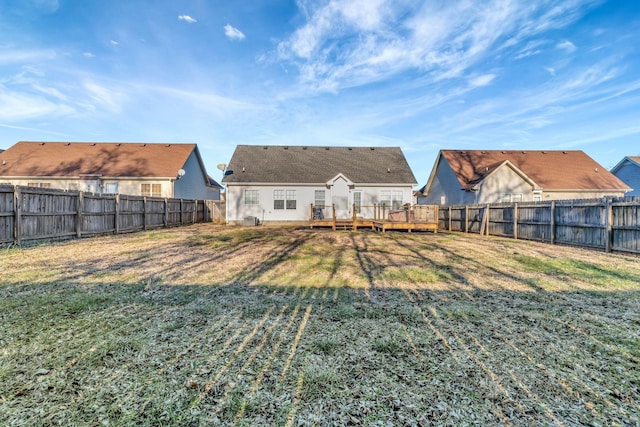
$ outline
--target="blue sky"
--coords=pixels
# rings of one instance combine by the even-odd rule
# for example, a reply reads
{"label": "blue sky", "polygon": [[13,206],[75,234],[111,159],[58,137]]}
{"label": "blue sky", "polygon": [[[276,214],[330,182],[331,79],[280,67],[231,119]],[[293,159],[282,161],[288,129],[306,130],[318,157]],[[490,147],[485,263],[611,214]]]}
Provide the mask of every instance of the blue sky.
{"label": "blue sky", "polygon": [[395,0],[153,0],[0,0],[0,148],[7,148],[19,140],[56,141],[197,142],[210,175],[220,179],[216,164],[228,162],[236,144],[401,146],[421,186],[426,182],[439,149],[582,149],[608,169],[627,155],[640,155],[640,0],[433,1]]}

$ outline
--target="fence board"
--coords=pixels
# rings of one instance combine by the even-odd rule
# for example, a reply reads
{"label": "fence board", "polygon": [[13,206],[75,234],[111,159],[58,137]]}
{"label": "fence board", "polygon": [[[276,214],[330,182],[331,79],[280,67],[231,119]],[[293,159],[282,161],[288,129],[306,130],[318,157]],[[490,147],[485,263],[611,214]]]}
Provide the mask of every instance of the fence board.
{"label": "fence board", "polygon": [[[439,210],[439,229],[481,234],[483,230],[490,235],[598,248],[608,251],[612,250],[636,253],[640,253],[640,198],[636,197],[588,200],[568,200],[545,202],[525,202],[484,205],[453,206]],[[488,216],[485,221],[487,210]]]}
{"label": "fence board", "polygon": [[152,228],[172,226],[206,221],[213,217],[209,212],[210,201],[182,200],[123,195],[99,195],[74,191],[18,186],[0,186],[0,244],[12,243],[18,244],[26,240],[38,240],[110,233],[128,232]]}
{"label": "fence board", "polygon": [[4,243],[13,242],[14,238],[14,190],[12,186],[0,186],[0,244]]}

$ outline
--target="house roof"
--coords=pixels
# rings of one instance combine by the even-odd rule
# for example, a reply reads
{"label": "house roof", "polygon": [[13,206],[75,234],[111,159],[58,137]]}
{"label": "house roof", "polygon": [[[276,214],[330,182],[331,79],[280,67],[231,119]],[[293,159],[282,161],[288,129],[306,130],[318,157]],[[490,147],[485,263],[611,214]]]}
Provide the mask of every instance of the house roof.
{"label": "house roof", "polygon": [[325,183],[341,174],[354,183],[407,184],[413,185],[417,183],[404,155],[399,147],[351,147],[299,146],[268,146],[238,145],[227,167],[227,174],[223,179],[223,183]]}
{"label": "house roof", "polygon": [[195,144],[125,143],[52,142],[31,142],[21,141],[0,154],[0,176],[10,177],[75,177],[87,175],[96,175],[108,177],[159,177],[174,178],[185,163],[195,149],[204,174],[206,174]]}
{"label": "house roof", "polygon": [[535,186],[545,191],[574,190],[610,190],[629,191],[629,187],[582,151],[546,151],[514,150],[510,151],[492,150],[441,150],[426,188],[429,188],[439,161],[442,157],[447,161],[458,179],[462,189],[470,190],[498,168],[504,165],[508,165],[525,175]]}
{"label": "house roof", "polygon": [[629,163],[636,166],[640,167],[640,156],[626,156],[617,164],[611,169],[612,174],[616,174],[618,171],[624,164]]}

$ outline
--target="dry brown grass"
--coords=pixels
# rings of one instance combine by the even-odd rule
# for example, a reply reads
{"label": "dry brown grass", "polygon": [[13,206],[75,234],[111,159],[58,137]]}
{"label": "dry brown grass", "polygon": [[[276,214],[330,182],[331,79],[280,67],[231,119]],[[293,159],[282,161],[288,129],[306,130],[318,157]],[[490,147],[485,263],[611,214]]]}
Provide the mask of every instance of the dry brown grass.
{"label": "dry brown grass", "polygon": [[182,228],[0,250],[0,425],[621,425],[640,425],[640,264],[636,257],[528,242],[457,234],[344,232],[287,228],[232,228],[203,224]]}

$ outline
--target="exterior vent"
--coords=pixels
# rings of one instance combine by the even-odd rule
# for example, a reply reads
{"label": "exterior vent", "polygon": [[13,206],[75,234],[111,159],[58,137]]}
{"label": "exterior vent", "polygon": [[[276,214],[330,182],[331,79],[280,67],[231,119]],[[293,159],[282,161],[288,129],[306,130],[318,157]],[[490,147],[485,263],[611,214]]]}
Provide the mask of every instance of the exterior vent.
{"label": "exterior vent", "polygon": [[258,218],[254,216],[247,216],[243,218],[243,225],[246,226],[256,226],[260,223]]}

